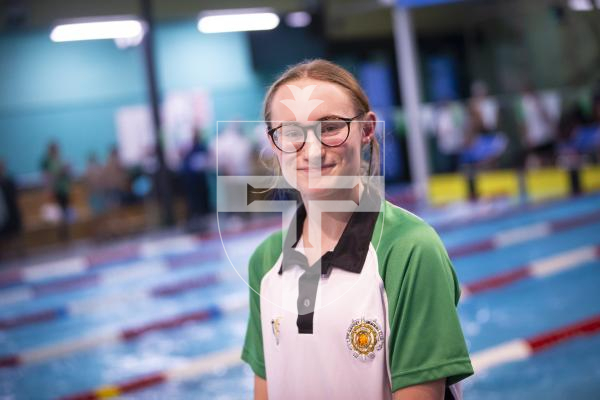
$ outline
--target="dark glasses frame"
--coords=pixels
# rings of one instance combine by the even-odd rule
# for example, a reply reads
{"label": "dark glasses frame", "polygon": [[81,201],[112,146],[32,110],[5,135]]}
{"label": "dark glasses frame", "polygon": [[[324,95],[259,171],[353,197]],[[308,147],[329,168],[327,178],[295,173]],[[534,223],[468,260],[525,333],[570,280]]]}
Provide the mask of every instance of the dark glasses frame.
{"label": "dark glasses frame", "polygon": [[[281,151],[285,153],[292,154],[301,151],[305,144],[308,136],[308,131],[312,129],[316,136],[323,146],[332,148],[341,146],[347,141],[350,134],[350,127],[352,122],[366,113],[367,112],[361,112],[361,113],[351,118],[336,117],[317,121],[315,123],[307,125],[297,124],[297,126],[302,130],[304,138],[301,146],[297,149],[293,151],[287,151],[279,147],[275,140],[274,135],[277,130],[283,127],[283,124],[267,130],[267,133],[274,145]],[[335,145],[328,145],[321,140],[321,136],[319,130],[315,129],[321,123],[329,121],[336,121],[334,120],[344,121],[347,125],[347,134],[343,141]]]}

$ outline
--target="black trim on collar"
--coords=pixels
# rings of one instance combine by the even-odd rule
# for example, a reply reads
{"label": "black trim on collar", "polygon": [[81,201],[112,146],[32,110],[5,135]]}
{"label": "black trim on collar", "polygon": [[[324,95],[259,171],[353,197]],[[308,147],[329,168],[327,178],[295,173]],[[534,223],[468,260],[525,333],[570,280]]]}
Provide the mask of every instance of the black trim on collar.
{"label": "black trim on collar", "polygon": [[[380,211],[359,211],[352,214],[334,250],[324,254],[320,260],[321,264],[321,275],[328,276],[333,266],[353,273],[360,273],[366,259],[374,228]],[[304,221],[306,217],[306,210],[304,204],[301,204],[292,221],[284,242],[282,261],[278,273],[282,274],[285,269],[294,266],[299,266],[305,269],[309,268],[307,258],[295,248],[300,238]],[[379,195],[372,189],[365,188],[359,202],[360,205],[368,205],[368,209],[380,209],[381,201]]]}
{"label": "black trim on collar", "polygon": [[[381,204],[380,198],[375,191],[365,188],[359,202],[359,207],[351,216],[334,250],[326,253],[310,268],[306,256],[294,248],[299,241],[306,216],[306,209],[302,203],[298,209],[292,221],[284,242],[282,261],[278,273],[281,275],[285,269],[298,266],[304,270],[298,281],[298,290],[297,307],[298,313],[296,322],[299,334],[313,334],[313,330],[316,296],[321,276],[328,277],[333,267],[339,268],[354,273],[360,274],[367,256],[374,229],[379,215]],[[364,210],[378,210],[376,211],[362,211]]]}

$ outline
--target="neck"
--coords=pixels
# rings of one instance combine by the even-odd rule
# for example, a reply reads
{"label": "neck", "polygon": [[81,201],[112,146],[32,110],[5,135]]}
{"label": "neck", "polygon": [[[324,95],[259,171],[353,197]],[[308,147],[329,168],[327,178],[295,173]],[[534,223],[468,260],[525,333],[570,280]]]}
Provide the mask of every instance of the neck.
{"label": "neck", "polygon": [[336,191],[334,195],[318,198],[308,198],[303,197],[303,200],[307,215],[303,225],[303,238],[305,247],[320,248],[322,253],[333,249],[337,243],[354,211],[355,206],[351,210],[337,211],[330,211],[336,207],[331,207],[332,203],[326,204],[331,201],[346,201],[350,200],[357,204],[362,194],[363,188],[362,184],[351,189]]}

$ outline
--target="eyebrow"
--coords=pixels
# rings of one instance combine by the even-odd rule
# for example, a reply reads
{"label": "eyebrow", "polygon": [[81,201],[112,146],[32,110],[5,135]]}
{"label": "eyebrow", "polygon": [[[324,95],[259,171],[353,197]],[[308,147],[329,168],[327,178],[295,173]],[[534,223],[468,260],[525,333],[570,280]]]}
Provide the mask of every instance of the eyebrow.
{"label": "eyebrow", "polygon": [[[271,126],[272,127],[268,130],[273,130],[279,128],[285,124],[291,124],[303,126],[303,125],[305,125],[298,121],[269,121],[269,126]],[[338,115],[332,114],[328,114],[328,115],[321,117],[314,122],[321,122],[333,119],[337,119],[342,120],[348,119],[348,117],[343,117]],[[280,125],[275,125],[272,123],[277,123]],[[310,125],[312,124],[307,124]]]}
{"label": "eyebrow", "polygon": [[[330,114],[319,118],[314,121],[315,123],[329,120],[333,119],[337,119],[342,120],[352,118],[350,117],[343,117],[338,115],[332,114]],[[299,121],[292,120],[290,121],[270,121],[271,123],[288,124],[304,125],[303,123]],[[306,125],[311,125],[310,122]]]}
{"label": "eyebrow", "polygon": [[330,119],[347,119],[347,117],[343,117],[338,115],[332,114],[331,115],[327,115],[316,120],[318,121],[322,121]]}

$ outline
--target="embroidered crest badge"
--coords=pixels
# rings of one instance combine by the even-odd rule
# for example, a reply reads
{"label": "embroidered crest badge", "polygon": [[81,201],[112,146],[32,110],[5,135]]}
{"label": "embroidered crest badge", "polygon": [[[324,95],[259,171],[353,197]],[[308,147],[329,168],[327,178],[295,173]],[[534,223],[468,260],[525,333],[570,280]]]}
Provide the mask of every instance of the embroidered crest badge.
{"label": "embroidered crest badge", "polygon": [[271,320],[272,330],[274,336],[276,341],[276,345],[279,345],[280,331],[280,323],[281,317],[277,317]]}
{"label": "embroidered crest badge", "polygon": [[384,341],[384,336],[381,328],[376,319],[368,319],[362,318],[360,319],[354,319],[350,325],[346,334],[346,342],[349,349],[354,357],[366,361],[375,358],[376,351],[380,351],[383,347]]}

